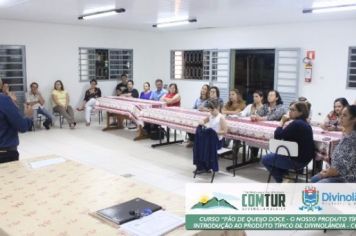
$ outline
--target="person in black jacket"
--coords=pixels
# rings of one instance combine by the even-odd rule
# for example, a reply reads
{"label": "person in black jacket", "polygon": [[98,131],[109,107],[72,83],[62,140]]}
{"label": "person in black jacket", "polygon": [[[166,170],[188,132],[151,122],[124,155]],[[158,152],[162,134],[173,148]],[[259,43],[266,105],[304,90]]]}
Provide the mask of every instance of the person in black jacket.
{"label": "person in black jacket", "polygon": [[134,84],[133,80],[128,80],[127,84],[127,88],[124,90],[120,96],[130,97],[137,98],[139,97],[139,94],[137,89],[133,88]]}
{"label": "person in black jacket", "polygon": [[308,105],[304,102],[298,102],[291,105],[290,108],[289,117],[285,115],[281,118],[280,126],[276,129],[274,134],[274,138],[287,141],[298,142],[298,157],[290,159],[284,156],[277,154],[273,153],[265,155],[262,160],[263,165],[267,168],[276,181],[278,183],[282,183],[283,175],[287,174],[289,169],[295,168],[300,169],[306,166],[314,157],[315,153],[314,149],[313,132],[311,127],[307,121],[309,114]]}

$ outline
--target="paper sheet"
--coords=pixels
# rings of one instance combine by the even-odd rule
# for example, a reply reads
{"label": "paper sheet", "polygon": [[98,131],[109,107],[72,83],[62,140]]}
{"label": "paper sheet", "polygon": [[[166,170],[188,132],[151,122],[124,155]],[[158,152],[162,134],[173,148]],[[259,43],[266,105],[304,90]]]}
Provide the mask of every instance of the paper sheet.
{"label": "paper sheet", "polygon": [[156,236],[163,235],[168,232],[169,232],[178,227],[184,225],[185,222],[183,217],[176,216],[166,211],[161,210],[137,220],[131,221],[120,226],[120,228],[124,230],[131,235],[140,236]]}
{"label": "paper sheet", "polygon": [[57,164],[62,163],[66,161],[64,158],[52,158],[54,159],[50,159],[44,160],[31,162],[29,163],[32,169],[37,169],[42,168],[48,166]]}

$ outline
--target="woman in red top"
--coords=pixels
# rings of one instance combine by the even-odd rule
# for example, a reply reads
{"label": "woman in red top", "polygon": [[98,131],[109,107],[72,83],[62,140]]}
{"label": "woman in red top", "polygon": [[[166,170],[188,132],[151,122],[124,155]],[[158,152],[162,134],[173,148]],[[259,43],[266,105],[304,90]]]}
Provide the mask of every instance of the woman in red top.
{"label": "woman in red top", "polygon": [[181,98],[178,92],[177,84],[173,83],[169,85],[169,92],[160,100],[166,102],[168,107],[170,107],[175,106],[180,107],[180,102]]}

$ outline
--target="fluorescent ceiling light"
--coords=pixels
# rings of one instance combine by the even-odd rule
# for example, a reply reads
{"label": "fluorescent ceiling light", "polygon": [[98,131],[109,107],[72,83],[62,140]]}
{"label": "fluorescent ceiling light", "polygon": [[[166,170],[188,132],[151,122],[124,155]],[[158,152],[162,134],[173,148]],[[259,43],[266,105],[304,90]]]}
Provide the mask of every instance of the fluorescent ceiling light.
{"label": "fluorescent ceiling light", "polygon": [[172,27],[176,26],[185,25],[191,23],[197,22],[197,19],[186,19],[188,20],[173,21],[165,22],[161,22],[153,25],[151,26],[159,28],[168,27]]}
{"label": "fluorescent ceiling light", "polygon": [[319,0],[321,1],[317,1],[313,2],[312,7],[313,8],[333,7],[335,7],[343,5],[351,5],[356,4],[356,0]]}
{"label": "fluorescent ceiling light", "polygon": [[356,4],[350,4],[346,5],[340,5],[334,6],[318,7],[307,9],[303,9],[303,13],[323,13],[336,12],[347,11],[356,10]]}
{"label": "fluorescent ceiling light", "polygon": [[111,10],[116,9],[116,6],[114,5],[104,5],[106,6],[101,5],[100,7],[95,6],[91,6],[86,9],[83,11],[83,15],[85,15],[97,12],[107,11]]}
{"label": "fluorescent ceiling light", "polygon": [[29,0],[0,0],[0,7],[13,7],[17,5],[19,5],[28,1]]}
{"label": "fluorescent ceiling light", "polygon": [[120,8],[118,9],[114,9],[102,11],[95,12],[87,14],[82,15],[77,18],[80,20],[92,19],[95,18],[102,17],[114,15],[116,14],[125,12],[125,10],[124,8]]}

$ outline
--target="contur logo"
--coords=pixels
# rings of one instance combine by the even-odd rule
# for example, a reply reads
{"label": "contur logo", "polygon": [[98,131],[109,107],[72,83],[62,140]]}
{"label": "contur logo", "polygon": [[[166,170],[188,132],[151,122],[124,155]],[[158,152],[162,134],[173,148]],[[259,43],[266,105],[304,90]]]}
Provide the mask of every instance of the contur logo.
{"label": "contur logo", "polygon": [[304,205],[298,208],[302,211],[304,210],[311,211],[317,210],[319,211],[323,209],[319,206],[318,207],[319,199],[319,191],[315,188],[317,187],[313,187],[307,186],[309,187],[305,187],[305,188],[302,192],[302,201]]}

